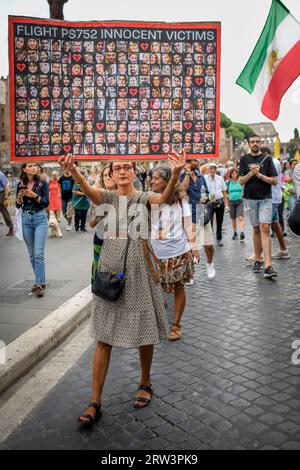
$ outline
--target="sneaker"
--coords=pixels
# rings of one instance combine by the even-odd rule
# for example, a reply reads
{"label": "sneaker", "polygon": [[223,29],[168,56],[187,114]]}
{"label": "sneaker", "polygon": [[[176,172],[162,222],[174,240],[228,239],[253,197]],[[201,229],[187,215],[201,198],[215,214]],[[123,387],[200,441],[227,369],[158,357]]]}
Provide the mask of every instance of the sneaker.
{"label": "sneaker", "polygon": [[66,227],[66,231],[71,231],[72,229],[71,225],[67,225]]}
{"label": "sneaker", "polygon": [[88,230],[86,229],[82,229],[79,231],[84,232],[88,232]]}
{"label": "sneaker", "polygon": [[222,247],[223,245],[222,241],[221,240],[217,240],[217,246]]}
{"label": "sneaker", "polygon": [[42,286],[41,285],[37,285],[36,287],[35,285],[35,293],[37,297],[44,297],[44,290]]}
{"label": "sneaker", "polygon": [[272,254],[272,259],[290,259],[291,256],[288,250],[285,250],[283,251],[280,250],[278,251],[273,255]]}
{"label": "sneaker", "polygon": [[277,277],[278,275],[278,273],[274,270],[272,266],[269,266],[268,268],[264,270],[264,278],[270,278]]}
{"label": "sneaker", "polygon": [[238,239],[238,235],[237,232],[234,232],[232,239],[233,240],[237,240]]}
{"label": "sneaker", "polygon": [[263,268],[263,263],[258,261],[255,261],[253,267],[253,271],[254,273],[258,273],[262,272]]}
{"label": "sneaker", "polygon": [[75,231],[78,232],[79,232],[79,228],[77,227],[75,227]]}
{"label": "sneaker", "polygon": [[210,279],[214,278],[216,274],[213,263],[211,264],[206,264],[207,272],[207,277]]}
{"label": "sneaker", "polygon": [[240,241],[241,241],[245,240],[245,236],[244,232],[241,232],[240,235]]}
{"label": "sneaker", "polygon": [[188,282],[184,284],[187,286],[191,286],[194,285],[194,280],[193,279]]}
{"label": "sneaker", "polygon": [[[249,262],[251,262],[255,261],[255,254],[250,255],[246,256],[245,260]],[[261,260],[261,263],[263,263],[263,257]]]}

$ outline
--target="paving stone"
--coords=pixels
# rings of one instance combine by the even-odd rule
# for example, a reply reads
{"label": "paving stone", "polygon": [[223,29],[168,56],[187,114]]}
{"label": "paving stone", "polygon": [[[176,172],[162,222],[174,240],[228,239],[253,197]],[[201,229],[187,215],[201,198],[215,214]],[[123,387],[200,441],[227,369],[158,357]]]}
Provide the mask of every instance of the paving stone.
{"label": "paving stone", "polygon": [[268,425],[275,425],[280,423],[285,420],[284,419],[283,417],[275,413],[267,413],[269,414],[261,415],[259,418],[259,420]]}
{"label": "paving stone", "polygon": [[300,442],[298,441],[289,441],[285,443],[281,446],[281,449],[286,450],[300,450]]}
{"label": "paving stone", "polygon": [[[230,219],[226,216],[225,247],[216,250],[215,263],[217,274],[212,283],[206,278],[205,259],[196,268],[195,284],[187,289],[187,304],[183,319],[183,339],[175,344],[163,340],[155,349],[152,378],[155,394],[149,406],[143,410],[134,410],[132,405],[139,380],[139,357],[135,350],[114,349],[103,395],[104,416],[90,432],[79,433],[74,421],[85,406],[90,394],[91,370],[94,346],[88,348],[41,403],[26,418],[22,424],[0,445],[0,449],[93,449],[97,450],[144,449],[148,450],[247,449],[300,449],[300,367],[291,365],[292,341],[300,338],[299,283],[295,282],[298,271],[300,241],[292,239],[291,260],[277,265],[280,275],[277,282],[267,282],[261,277],[253,275],[250,264],[244,263],[245,254],[252,250],[250,225],[247,229],[246,243],[239,245],[231,241]],[[167,297],[168,317],[171,324],[174,304],[173,295]]]}

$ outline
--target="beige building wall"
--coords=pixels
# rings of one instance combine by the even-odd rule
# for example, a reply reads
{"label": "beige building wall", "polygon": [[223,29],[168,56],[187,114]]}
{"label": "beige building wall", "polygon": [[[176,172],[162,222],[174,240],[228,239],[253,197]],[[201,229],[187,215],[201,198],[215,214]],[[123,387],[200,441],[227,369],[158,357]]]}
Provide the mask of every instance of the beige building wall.
{"label": "beige building wall", "polygon": [[0,80],[0,168],[4,169],[8,169],[10,166],[10,131],[9,108],[9,93],[8,78],[1,77]]}

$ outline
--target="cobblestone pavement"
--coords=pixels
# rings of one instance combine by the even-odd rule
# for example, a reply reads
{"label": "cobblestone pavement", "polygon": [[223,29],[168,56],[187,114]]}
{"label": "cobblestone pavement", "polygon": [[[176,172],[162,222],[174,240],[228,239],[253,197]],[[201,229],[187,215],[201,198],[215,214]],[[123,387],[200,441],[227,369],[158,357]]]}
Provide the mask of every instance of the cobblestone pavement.
{"label": "cobblestone pavement", "polygon": [[[183,339],[179,342],[171,343],[164,341],[156,349],[152,378],[155,395],[149,407],[144,410],[133,410],[132,403],[139,379],[139,364],[137,351],[114,349],[103,398],[104,416],[92,430],[81,432],[77,429],[76,418],[84,409],[90,397],[91,367],[94,346],[89,346],[46,397],[0,447],[0,449],[147,449],[187,450],[208,449],[300,449],[300,367],[292,364],[292,341],[300,339],[299,276],[299,257],[300,241],[288,239],[292,259],[273,263],[280,273],[277,281],[264,280],[261,274],[252,274],[251,265],[245,262],[245,254],[251,252],[250,232],[248,228],[246,244],[231,240],[231,230],[227,224],[224,247],[216,250],[217,277],[211,281],[206,278],[204,258],[198,268],[195,285],[187,288],[188,300],[183,322]],[[172,301],[170,297],[168,314],[171,322]]]}

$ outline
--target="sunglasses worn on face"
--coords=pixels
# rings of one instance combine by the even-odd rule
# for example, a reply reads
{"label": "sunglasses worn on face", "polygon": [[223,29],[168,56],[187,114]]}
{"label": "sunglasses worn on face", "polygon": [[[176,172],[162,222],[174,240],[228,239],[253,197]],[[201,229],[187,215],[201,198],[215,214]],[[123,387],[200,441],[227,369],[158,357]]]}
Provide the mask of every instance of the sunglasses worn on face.
{"label": "sunglasses worn on face", "polygon": [[133,168],[133,166],[131,165],[127,165],[119,166],[120,165],[113,167],[113,171],[116,173],[120,173],[121,171],[122,170],[127,173],[129,173]]}

